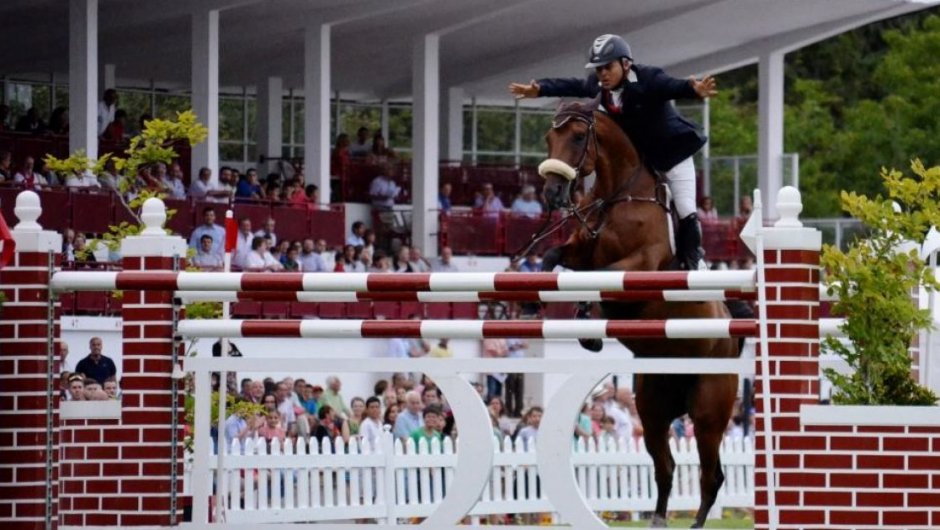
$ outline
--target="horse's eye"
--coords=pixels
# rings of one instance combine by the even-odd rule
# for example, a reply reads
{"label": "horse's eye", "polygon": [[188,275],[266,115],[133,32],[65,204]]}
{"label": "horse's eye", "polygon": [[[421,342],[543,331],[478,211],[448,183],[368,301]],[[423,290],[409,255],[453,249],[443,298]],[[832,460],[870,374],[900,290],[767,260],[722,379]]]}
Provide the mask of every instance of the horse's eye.
{"label": "horse's eye", "polygon": [[584,142],[587,136],[583,133],[577,133],[573,136],[573,140],[577,143],[579,143],[579,144]]}

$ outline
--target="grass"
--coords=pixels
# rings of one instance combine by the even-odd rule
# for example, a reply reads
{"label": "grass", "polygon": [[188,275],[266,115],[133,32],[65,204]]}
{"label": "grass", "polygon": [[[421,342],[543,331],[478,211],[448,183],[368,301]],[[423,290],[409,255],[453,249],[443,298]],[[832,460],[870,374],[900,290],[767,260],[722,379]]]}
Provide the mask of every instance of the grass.
{"label": "grass", "polygon": [[[704,528],[725,529],[753,529],[754,525],[753,520],[748,517],[737,517],[733,518],[726,518],[718,520],[708,520]],[[647,520],[632,522],[611,522],[610,527],[640,528],[649,528],[649,520]],[[690,528],[695,519],[691,518],[675,518],[668,521],[668,528]]]}

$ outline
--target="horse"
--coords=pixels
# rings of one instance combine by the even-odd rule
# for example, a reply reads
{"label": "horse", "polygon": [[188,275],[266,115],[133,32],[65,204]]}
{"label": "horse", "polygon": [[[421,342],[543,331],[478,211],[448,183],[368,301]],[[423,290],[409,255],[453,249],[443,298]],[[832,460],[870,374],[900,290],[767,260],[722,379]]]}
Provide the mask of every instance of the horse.
{"label": "horse", "polygon": [[[543,194],[550,210],[566,208],[579,225],[565,243],[548,251],[543,261],[543,270],[552,270],[557,265],[576,270],[655,271],[669,268],[674,258],[668,231],[667,191],[645,165],[628,137],[616,123],[593,105],[569,103],[560,107],[546,136],[549,156],[538,168],[545,181]],[[719,457],[719,449],[736,400],[738,381],[737,374],[692,375],[637,374],[634,380],[634,389],[646,447],[654,463],[658,497],[651,527],[665,527],[667,506],[675,465],[668,443],[670,425],[675,418],[688,413],[693,422],[700,461],[701,502],[692,528],[701,528],[724,480]],[[661,357],[735,358],[740,355],[741,344],[735,339],[620,339],[637,358]],[[601,311],[607,319],[730,318],[729,309],[721,302],[644,302],[633,303],[601,303]],[[592,172],[596,175],[594,185],[578,205],[571,205],[571,189]]]}

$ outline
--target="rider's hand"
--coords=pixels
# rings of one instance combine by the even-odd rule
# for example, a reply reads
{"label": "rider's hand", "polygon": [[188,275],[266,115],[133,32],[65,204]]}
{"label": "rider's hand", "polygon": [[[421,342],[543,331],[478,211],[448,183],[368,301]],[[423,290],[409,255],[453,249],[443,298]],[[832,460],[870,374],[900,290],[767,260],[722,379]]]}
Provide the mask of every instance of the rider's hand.
{"label": "rider's hand", "polygon": [[535,80],[531,80],[528,84],[516,83],[511,83],[509,86],[510,93],[517,99],[530,98],[534,98],[538,97],[540,88],[538,84]]}
{"label": "rider's hand", "polygon": [[694,90],[699,98],[704,99],[717,95],[716,82],[713,76],[707,75],[700,80],[697,80],[694,76],[690,76],[689,80]]}

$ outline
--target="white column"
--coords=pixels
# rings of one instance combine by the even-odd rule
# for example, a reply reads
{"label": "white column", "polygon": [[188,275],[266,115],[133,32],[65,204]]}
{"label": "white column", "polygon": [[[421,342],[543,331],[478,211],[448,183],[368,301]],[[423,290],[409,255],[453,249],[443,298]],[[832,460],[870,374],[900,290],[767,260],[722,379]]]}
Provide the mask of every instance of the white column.
{"label": "white column", "polygon": [[442,118],[446,121],[441,129],[444,136],[442,146],[444,154],[443,158],[449,161],[461,161],[463,157],[463,114],[464,92],[463,87],[448,87],[446,95],[446,100],[442,106]]}
{"label": "white column", "polygon": [[412,199],[413,208],[412,221],[412,244],[421,248],[425,255],[432,256],[437,255],[437,234],[438,230],[437,207],[439,144],[439,35],[429,34],[416,39],[413,55],[413,154]]}
{"label": "white column", "polygon": [[111,89],[116,88],[116,65],[109,63],[104,65],[102,72],[102,90]]}
{"label": "white column", "polygon": [[[283,98],[283,81],[281,77],[266,77],[258,82],[256,98],[257,104],[257,128],[258,150],[259,155],[267,157],[278,157],[282,156]],[[272,168],[274,164],[268,164],[267,168]]]}
{"label": "white column", "polygon": [[[775,200],[778,192],[782,185],[782,166],[784,119],[784,52],[771,52],[760,57],[759,64],[758,184],[762,194],[765,219],[777,219]],[[751,190],[743,190],[742,194],[750,194]]]}
{"label": "white column", "polygon": [[214,10],[194,12],[192,20],[192,104],[198,120],[209,129],[206,141],[192,148],[191,175],[195,178],[201,166],[212,169],[212,182],[218,182],[219,145],[218,141],[219,121],[219,11]]}
{"label": "white column", "polygon": [[330,181],[330,83],[330,43],[331,29],[328,24],[312,24],[305,29],[304,62],[304,92],[305,96],[304,115],[304,143],[305,177],[307,183],[318,185],[321,202],[331,202]]}
{"label": "white column", "polygon": [[97,158],[98,150],[97,128],[98,74],[98,0],[69,0],[69,110],[71,126],[69,137],[69,151],[73,152],[80,149],[84,150],[89,158]]}
{"label": "white column", "polygon": [[384,99],[381,102],[381,107],[380,128],[382,136],[384,137],[387,145],[389,145],[389,133],[390,123],[389,104],[388,100]]}

